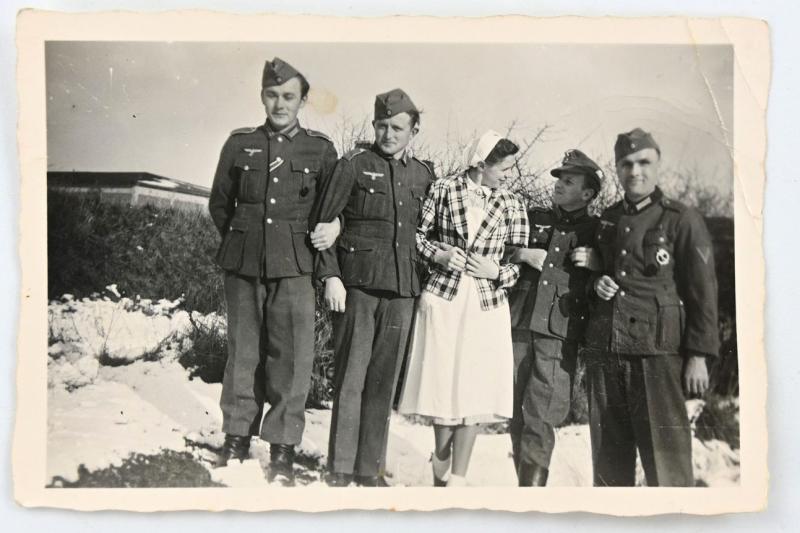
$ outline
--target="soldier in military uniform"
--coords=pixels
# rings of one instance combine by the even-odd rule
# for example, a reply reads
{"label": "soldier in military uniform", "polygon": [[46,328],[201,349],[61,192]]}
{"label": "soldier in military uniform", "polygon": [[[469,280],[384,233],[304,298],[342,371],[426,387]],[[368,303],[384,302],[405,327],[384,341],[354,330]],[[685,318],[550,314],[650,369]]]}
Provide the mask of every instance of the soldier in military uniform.
{"label": "soldier in military uniform", "polygon": [[341,159],[324,191],[319,219],[327,222],[339,217],[343,228],[336,247],[319,253],[316,274],[325,283],[325,299],[334,312],[335,390],[329,445],[329,485],[345,486],[354,480],[362,486],[388,486],[384,477],[386,447],[391,406],[401,363],[406,350],[416,297],[421,293],[420,276],[422,266],[417,257],[415,236],[421,205],[434,174],[427,165],[409,154],[408,145],[419,130],[419,112],[408,95],[399,88],[376,96],[374,110],[375,141],[370,148],[356,148]]}
{"label": "soldier in military uniform", "polygon": [[[224,287],[228,314],[228,357],[225,369],[221,399],[225,443],[218,463],[223,466],[232,458],[242,460],[248,456],[250,437],[258,434],[269,443],[273,476],[280,475],[285,483],[293,483],[294,445],[300,443],[304,428],[304,411],[313,363],[314,322],[313,251],[308,235],[312,211],[322,183],[335,166],[337,155],[331,140],[321,133],[301,127],[296,117],[306,101],[309,85],[305,77],[286,62],[277,58],[266,62],[263,72],[261,97],[268,117],[263,126],[234,130],[222,148],[209,201],[209,211],[223,239],[216,260],[225,271]],[[265,400],[271,405],[262,423],[262,411]]]}
{"label": "soldier in military uniform", "polygon": [[588,315],[587,284],[591,276],[590,268],[600,269],[591,247],[598,224],[598,218],[588,215],[587,206],[600,190],[603,174],[598,165],[579,150],[569,150],[564,156],[561,166],[550,171],[557,180],[554,189],[552,209],[533,208],[528,214],[531,229],[528,248],[513,249],[511,261],[523,263],[520,279],[509,295],[515,367],[514,412],[510,427],[514,459],[520,486],[545,486],[555,441],[555,426],[564,421],[569,411],[578,347],[582,341]]}
{"label": "soldier in military uniform", "polygon": [[602,257],[603,271],[593,284],[597,295],[587,329],[587,383],[595,486],[633,486],[637,448],[648,486],[693,486],[691,435],[685,405],[686,395],[702,395],[708,387],[706,359],[718,353],[717,287],[711,238],[699,212],[665,196],[657,186],[661,150],[651,135],[638,128],[618,136],[615,147],[617,173],[626,196],[602,214],[595,244]]}

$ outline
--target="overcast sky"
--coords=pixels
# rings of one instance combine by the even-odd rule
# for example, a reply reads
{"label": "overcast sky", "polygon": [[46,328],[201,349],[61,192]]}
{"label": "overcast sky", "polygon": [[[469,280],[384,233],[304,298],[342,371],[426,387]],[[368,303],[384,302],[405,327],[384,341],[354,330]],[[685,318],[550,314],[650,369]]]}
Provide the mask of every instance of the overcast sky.
{"label": "overcast sky", "polygon": [[452,138],[491,128],[503,131],[514,120],[519,124],[518,137],[532,136],[544,123],[553,126],[532,157],[539,168],[553,167],[567,148],[579,148],[601,161],[611,160],[616,134],[638,126],[651,131],[661,145],[666,166],[694,170],[727,193],[732,188],[732,161],[726,146],[732,145],[733,118],[732,49],[727,46],[447,44],[327,44],[50,42],[46,49],[48,169],[53,170],[146,171],[210,187],[220,149],[231,129],[264,123],[264,112],[259,96],[263,61],[279,55],[307,75],[313,90],[300,119],[304,125],[333,135],[344,116],[358,120],[371,114],[375,94],[402,86],[423,111],[421,141],[434,148]]}

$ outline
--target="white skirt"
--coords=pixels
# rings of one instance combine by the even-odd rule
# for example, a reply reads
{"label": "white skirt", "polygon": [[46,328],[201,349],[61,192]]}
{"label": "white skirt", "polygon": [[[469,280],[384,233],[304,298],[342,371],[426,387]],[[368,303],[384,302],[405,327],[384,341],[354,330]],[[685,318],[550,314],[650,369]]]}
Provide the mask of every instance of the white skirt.
{"label": "white skirt", "polygon": [[462,273],[457,293],[451,301],[426,291],[422,293],[417,306],[407,369],[399,409],[399,413],[420,415],[431,418],[433,423],[456,425],[500,421],[511,417],[513,404],[513,357],[510,318],[508,303],[490,310],[481,310],[479,292],[474,278]]}

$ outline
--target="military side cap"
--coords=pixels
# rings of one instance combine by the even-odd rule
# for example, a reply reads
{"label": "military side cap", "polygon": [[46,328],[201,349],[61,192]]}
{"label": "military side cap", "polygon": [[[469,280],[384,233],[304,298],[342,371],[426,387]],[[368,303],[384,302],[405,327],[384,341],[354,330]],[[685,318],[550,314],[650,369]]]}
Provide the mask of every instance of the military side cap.
{"label": "military side cap", "polygon": [[594,180],[599,188],[604,177],[603,172],[595,162],[581,151],[576,149],[566,151],[560,166],[549,171],[551,175],[558,178],[564,172],[574,172],[583,174]]}
{"label": "military side cap", "polygon": [[380,94],[376,96],[374,108],[374,119],[379,120],[391,117],[404,112],[409,112],[418,111],[411,99],[402,89],[393,89],[393,90]]}
{"label": "military side cap", "polygon": [[276,56],[272,61],[266,61],[265,64],[262,77],[262,88],[279,85],[300,74],[296,69],[286,62]]}
{"label": "military side cap", "polygon": [[650,134],[639,128],[636,128],[629,132],[619,134],[614,148],[616,162],[630,154],[648,148],[653,148],[661,155],[660,148],[656,142]]}

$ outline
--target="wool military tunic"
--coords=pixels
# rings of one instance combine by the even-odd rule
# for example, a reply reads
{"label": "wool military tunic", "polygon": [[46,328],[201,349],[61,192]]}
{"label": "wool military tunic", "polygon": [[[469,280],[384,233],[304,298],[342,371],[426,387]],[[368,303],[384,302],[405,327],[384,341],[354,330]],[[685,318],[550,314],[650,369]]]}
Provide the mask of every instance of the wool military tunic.
{"label": "wool military tunic", "polygon": [[620,354],[640,355],[663,354],[717,355],[719,347],[717,316],[717,289],[712,242],[702,217],[697,211],[667,197],[657,188],[650,196],[632,207],[623,200],[607,209],[602,215],[596,238],[596,244],[604,263],[604,273],[613,278],[619,286],[615,297],[608,301],[596,298],[586,334],[588,347]]}
{"label": "wool military tunic", "polygon": [[415,158],[405,155],[399,159],[383,156],[375,146],[368,149],[358,148],[345,155],[340,161],[324,193],[324,200],[318,220],[328,220],[341,214],[344,223],[336,246],[320,253],[317,277],[321,280],[333,276],[339,276],[345,286],[393,292],[400,296],[418,296],[421,292],[420,278],[425,268],[417,255],[415,236],[421,207],[427,189],[433,178],[433,173],[427,165]]}
{"label": "wool military tunic", "polygon": [[308,235],[309,227],[314,225],[309,219],[323,180],[332,170],[338,157],[332,142],[323,134],[296,125],[286,132],[275,132],[266,124],[256,128],[244,128],[233,131],[224,145],[216,172],[209,202],[211,216],[223,239],[216,257],[217,263],[226,271],[246,276],[262,276],[268,278],[281,278],[312,274],[313,269],[313,255]]}
{"label": "wool military tunic", "polygon": [[529,211],[530,230],[529,248],[548,250],[541,272],[523,263],[518,283],[511,289],[509,297],[513,329],[526,329],[538,334],[561,339],[581,340],[588,317],[588,302],[586,286],[592,272],[584,268],[576,267],[570,258],[571,252],[578,247],[591,247],[598,224],[598,219],[590,216],[585,208],[571,213],[556,207],[550,210],[536,209]]}

